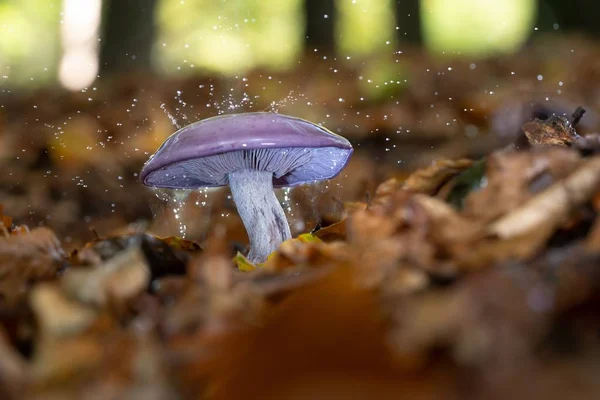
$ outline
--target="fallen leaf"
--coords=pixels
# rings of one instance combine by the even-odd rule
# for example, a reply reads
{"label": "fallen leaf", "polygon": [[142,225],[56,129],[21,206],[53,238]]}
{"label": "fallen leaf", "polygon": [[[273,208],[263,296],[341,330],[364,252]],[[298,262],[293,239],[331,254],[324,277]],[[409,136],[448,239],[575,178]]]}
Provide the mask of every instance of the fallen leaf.
{"label": "fallen leaf", "polygon": [[457,160],[438,160],[433,163],[427,168],[418,170],[410,175],[404,182],[402,187],[407,190],[419,193],[433,195],[447,182],[452,178],[472,166],[473,161],[466,159],[461,159]]}
{"label": "fallen leaf", "polygon": [[543,145],[568,146],[574,143],[579,137],[567,119],[559,116],[552,116],[546,120],[535,120],[524,123],[521,129],[528,141],[530,145]]}
{"label": "fallen leaf", "polygon": [[488,157],[485,165],[485,180],[480,190],[470,192],[464,200],[464,207],[461,213],[466,217],[476,219],[482,222],[490,222],[515,209],[530,199],[537,193],[563,178],[580,165],[581,159],[577,153],[567,149],[551,147],[524,152],[504,151],[495,152]]}
{"label": "fallen leaf", "polygon": [[97,306],[106,306],[110,300],[122,303],[135,296],[148,288],[150,281],[151,273],[146,260],[140,248],[133,247],[122,252],[100,265],[89,267],[73,268],[65,272],[61,282],[62,286],[67,293],[82,302]]}
{"label": "fallen leaf", "polygon": [[55,284],[39,284],[34,287],[30,296],[30,302],[40,327],[41,334],[45,336],[52,337],[73,336],[83,332],[90,327],[97,317],[97,312],[91,308],[68,298],[62,292],[59,286]]}
{"label": "fallen leaf", "polygon": [[337,222],[323,228],[321,228],[314,232],[314,235],[323,241],[328,242],[339,240],[346,240],[346,220],[344,220]]}
{"label": "fallen leaf", "polygon": [[569,215],[574,209],[590,199],[600,186],[600,156],[585,161],[571,174],[562,181],[557,182],[550,187],[534,197],[523,205],[492,224],[488,231],[504,239],[525,234],[532,231],[542,225],[549,223],[556,227],[564,223]]}

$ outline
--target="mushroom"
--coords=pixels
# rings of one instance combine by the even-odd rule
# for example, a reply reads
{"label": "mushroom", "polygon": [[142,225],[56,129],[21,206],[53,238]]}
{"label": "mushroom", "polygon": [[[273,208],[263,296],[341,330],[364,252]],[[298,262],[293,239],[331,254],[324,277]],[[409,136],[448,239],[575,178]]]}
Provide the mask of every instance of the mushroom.
{"label": "mushroom", "polygon": [[335,176],[345,167],[353,150],[348,140],[322,127],[299,118],[266,112],[255,112],[224,115],[202,120],[187,126],[172,134],[146,163],[140,174],[141,181],[147,186],[163,188],[188,189],[229,185],[236,207],[248,234],[250,245],[249,260],[256,263],[265,261],[268,255],[279,247],[282,242],[292,237],[284,212],[273,191],[273,187],[290,187],[314,181],[330,179]]}

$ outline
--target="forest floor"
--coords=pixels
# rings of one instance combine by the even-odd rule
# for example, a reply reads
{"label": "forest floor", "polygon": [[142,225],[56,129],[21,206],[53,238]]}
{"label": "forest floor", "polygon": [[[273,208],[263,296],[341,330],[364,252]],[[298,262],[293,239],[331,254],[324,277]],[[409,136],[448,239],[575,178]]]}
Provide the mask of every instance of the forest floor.
{"label": "forest floor", "polygon": [[[227,190],[194,192],[177,204],[187,227],[174,223],[172,209],[159,207],[155,194],[144,190],[137,175],[143,162],[175,128],[170,117],[183,124],[227,110],[231,100],[222,80],[203,76],[171,81],[123,76],[78,94],[43,89],[25,96],[3,98],[0,121],[0,218],[0,397],[4,399],[255,399],[345,398],[492,399],[597,399],[600,395],[597,371],[600,364],[600,117],[599,79],[600,47],[575,37],[540,44],[508,58],[475,61],[434,59],[416,52],[400,56],[407,82],[363,102],[361,71],[349,65],[332,72],[330,63],[316,62],[310,79],[298,71],[277,75],[256,71],[248,75],[249,86],[235,89],[251,100],[235,102],[235,111],[260,111],[273,106],[266,99],[285,99],[274,110],[322,123],[352,140],[357,152],[345,171],[330,183],[290,192],[290,220],[296,237],[284,243],[266,262],[256,266],[244,258],[246,235]],[[197,206],[210,196],[211,207]]]}

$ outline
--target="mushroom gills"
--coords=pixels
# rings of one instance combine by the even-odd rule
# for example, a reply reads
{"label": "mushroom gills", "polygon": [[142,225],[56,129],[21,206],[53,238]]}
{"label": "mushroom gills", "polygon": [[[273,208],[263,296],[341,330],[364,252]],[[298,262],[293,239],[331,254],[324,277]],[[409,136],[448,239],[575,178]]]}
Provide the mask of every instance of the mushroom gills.
{"label": "mushroom gills", "polygon": [[239,150],[221,153],[199,158],[188,159],[176,162],[149,173],[145,180],[146,185],[167,188],[190,188],[222,186],[227,185],[229,172],[245,169],[253,169],[271,172],[275,187],[294,186],[302,183],[331,178],[337,174],[339,166],[344,166],[350,154],[348,150],[330,147],[320,148],[271,148]]}

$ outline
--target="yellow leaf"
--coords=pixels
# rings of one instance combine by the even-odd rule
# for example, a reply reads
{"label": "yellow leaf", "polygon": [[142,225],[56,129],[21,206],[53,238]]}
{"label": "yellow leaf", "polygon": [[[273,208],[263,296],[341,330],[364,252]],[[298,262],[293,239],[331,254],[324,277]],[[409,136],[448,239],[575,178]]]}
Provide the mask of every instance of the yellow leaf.
{"label": "yellow leaf", "polygon": [[257,266],[248,260],[244,255],[239,252],[238,251],[236,255],[233,259],[234,262],[237,266],[238,270],[245,272],[249,272],[253,271],[257,269]]}
{"label": "yellow leaf", "polygon": [[[310,233],[305,233],[299,235],[296,240],[297,240],[303,243],[317,242],[321,242],[321,239],[320,239],[316,236]],[[295,239],[290,239],[293,240]]]}

